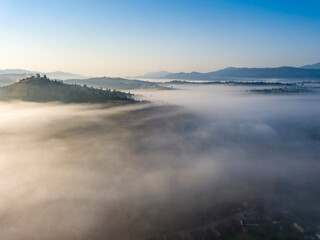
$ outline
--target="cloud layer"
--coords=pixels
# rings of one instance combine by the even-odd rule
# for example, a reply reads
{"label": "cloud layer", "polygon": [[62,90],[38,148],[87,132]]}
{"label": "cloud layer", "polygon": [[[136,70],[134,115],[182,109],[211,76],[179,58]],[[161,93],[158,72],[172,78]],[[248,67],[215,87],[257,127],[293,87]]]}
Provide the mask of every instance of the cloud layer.
{"label": "cloud layer", "polygon": [[245,96],[228,90],[224,95],[207,98],[208,92],[197,93],[203,95],[203,102],[197,102],[196,95],[191,95],[196,101],[187,101],[188,91],[167,94],[166,99],[185,104],[183,108],[163,105],[148,105],[108,108],[98,105],[64,105],[58,104],[0,103],[0,218],[0,234],[5,239],[131,239],[158,234],[200,224],[203,214],[213,209],[215,205],[230,202],[242,202],[264,197],[272,191],[276,192],[274,202],[281,208],[299,209],[298,202],[302,199],[312,210],[319,211],[317,185],[319,181],[320,128],[317,120],[320,115],[318,108],[319,100],[318,96],[302,97],[271,97]]}

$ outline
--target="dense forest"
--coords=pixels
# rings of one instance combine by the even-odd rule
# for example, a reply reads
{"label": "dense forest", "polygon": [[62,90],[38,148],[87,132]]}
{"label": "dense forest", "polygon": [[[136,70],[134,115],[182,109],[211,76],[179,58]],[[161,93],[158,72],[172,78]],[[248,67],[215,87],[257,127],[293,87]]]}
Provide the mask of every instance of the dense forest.
{"label": "dense forest", "polygon": [[86,85],[81,86],[76,84],[66,84],[61,81],[55,80],[50,80],[46,75],[42,76],[38,75],[30,77],[29,78],[23,79],[16,83],[6,86],[0,87],[0,100],[17,100],[41,102],[58,101],[69,103],[73,102],[78,103],[84,102],[97,103],[112,101],[115,100],[120,101],[135,102],[132,98],[132,94],[114,90],[108,89],[104,90],[91,87],[87,87]]}

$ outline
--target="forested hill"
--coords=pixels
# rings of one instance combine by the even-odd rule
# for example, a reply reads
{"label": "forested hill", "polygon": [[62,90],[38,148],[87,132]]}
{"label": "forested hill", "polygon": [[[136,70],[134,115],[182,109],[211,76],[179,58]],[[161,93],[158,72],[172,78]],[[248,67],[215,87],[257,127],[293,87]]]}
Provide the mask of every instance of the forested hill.
{"label": "forested hill", "polygon": [[86,102],[93,103],[100,103],[112,101],[133,102],[132,95],[127,93],[122,92],[109,89],[105,90],[87,87],[86,85],[82,86],[74,84],[66,84],[61,81],[51,80],[45,76],[41,77],[38,74],[36,77],[32,77],[21,80],[19,82],[6,86],[0,87],[0,100],[18,100],[40,102],[58,101],[66,103],[82,103]]}

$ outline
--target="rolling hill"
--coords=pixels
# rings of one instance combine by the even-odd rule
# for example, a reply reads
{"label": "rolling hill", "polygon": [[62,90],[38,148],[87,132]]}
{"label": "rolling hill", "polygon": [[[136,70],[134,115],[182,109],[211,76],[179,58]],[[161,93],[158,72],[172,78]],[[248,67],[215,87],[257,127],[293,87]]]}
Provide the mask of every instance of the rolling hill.
{"label": "rolling hill", "polygon": [[10,85],[0,87],[0,100],[4,101],[13,100],[17,100],[39,102],[43,102],[58,101],[66,103],[82,103],[86,102],[91,103],[103,103],[113,101],[130,102],[134,102],[131,94],[126,93],[118,91],[108,89],[106,90],[98,89],[91,87],[67,84],[66,84],[61,81],[51,80],[46,77],[36,77],[32,76]]}

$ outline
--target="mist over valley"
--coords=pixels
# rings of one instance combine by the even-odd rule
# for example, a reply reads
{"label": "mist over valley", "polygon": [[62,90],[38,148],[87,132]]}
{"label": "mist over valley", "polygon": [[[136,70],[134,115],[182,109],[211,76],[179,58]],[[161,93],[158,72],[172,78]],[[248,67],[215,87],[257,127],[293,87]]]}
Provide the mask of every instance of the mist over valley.
{"label": "mist over valley", "polygon": [[135,91],[135,97],[154,102],[129,106],[109,107],[99,104],[65,104],[60,103],[4,102],[0,103],[1,149],[0,187],[6,197],[1,199],[1,234],[6,239],[107,239],[137,239],[176,232],[201,226],[231,214],[242,206],[252,209],[272,196],[270,207],[319,222],[319,152],[320,128],[317,120],[320,116],[319,106],[320,94],[263,95],[247,92],[253,87],[243,86],[209,85],[184,85],[177,90],[145,91]]}

